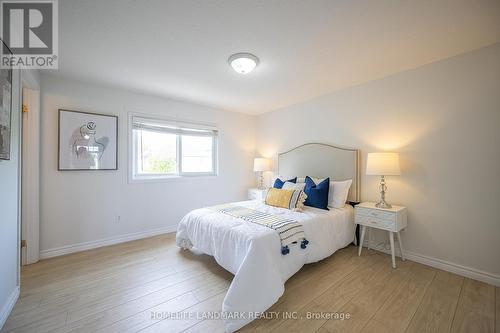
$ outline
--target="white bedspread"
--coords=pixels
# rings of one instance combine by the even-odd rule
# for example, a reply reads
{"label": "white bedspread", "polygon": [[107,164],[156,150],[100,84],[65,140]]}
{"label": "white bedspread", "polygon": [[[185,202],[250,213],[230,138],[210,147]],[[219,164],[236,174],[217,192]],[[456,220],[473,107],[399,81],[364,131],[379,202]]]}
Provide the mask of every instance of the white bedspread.
{"label": "white bedspread", "polygon": [[[233,332],[253,320],[252,315],[257,312],[263,312],[273,305],[284,292],[284,283],[304,265],[324,259],[353,241],[355,229],[352,206],[348,205],[341,209],[330,208],[329,211],[306,207],[303,212],[295,212],[285,209],[268,206],[258,200],[233,203],[234,204],[289,218],[302,223],[309,243],[306,249],[301,249],[300,244],[290,245],[290,254],[281,255],[279,236],[274,230],[205,208],[193,210],[184,217],[179,224],[176,239],[178,247],[188,248],[192,246],[205,253],[213,256],[220,265],[235,275],[224,300],[222,310],[229,317],[224,320],[226,332]],[[242,318],[231,318],[241,316],[235,314],[243,314]]]}

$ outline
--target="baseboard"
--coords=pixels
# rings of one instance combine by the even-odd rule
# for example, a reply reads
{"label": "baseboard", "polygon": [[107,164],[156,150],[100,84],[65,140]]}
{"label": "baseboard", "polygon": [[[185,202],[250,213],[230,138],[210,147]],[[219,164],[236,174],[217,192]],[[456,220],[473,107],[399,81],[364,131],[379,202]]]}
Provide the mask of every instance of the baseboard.
{"label": "baseboard", "polygon": [[[409,251],[405,251],[405,255],[406,259],[413,261],[439,269],[446,271],[469,278],[490,284],[500,287],[500,275],[496,275],[488,272],[483,271],[457,264],[447,261],[427,256]],[[375,250],[389,254],[391,253],[389,249],[379,247],[381,243],[373,240],[370,243],[370,247]],[[395,256],[401,257],[400,251],[397,245],[395,247]]]}
{"label": "baseboard", "polygon": [[173,225],[165,227],[151,230],[112,237],[93,241],[74,244],[40,251],[40,259],[45,259],[63,255],[78,252],[97,248],[116,244],[139,239],[150,237],[162,234],[169,233],[176,231],[178,225]]}
{"label": "baseboard", "polygon": [[0,330],[2,329],[7,319],[14,307],[19,297],[20,291],[19,285],[18,287],[17,285],[16,287],[13,291],[9,297],[7,301],[2,307],[0,313]]}

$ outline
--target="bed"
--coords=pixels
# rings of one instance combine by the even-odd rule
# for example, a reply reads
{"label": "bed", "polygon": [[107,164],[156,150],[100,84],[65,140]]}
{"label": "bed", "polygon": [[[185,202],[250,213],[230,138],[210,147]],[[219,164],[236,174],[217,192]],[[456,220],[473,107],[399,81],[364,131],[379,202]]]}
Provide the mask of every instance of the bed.
{"label": "bed", "polygon": [[[223,302],[222,313],[226,332],[233,332],[250,322],[274,304],[284,292],[284,283],[305,264],[319,261],[331,255],[337,250],[350,244],[355,238],[355,231],[353,207],[347,203],[343,208],[324,210],[305,206],[302,212],[269,206],[259,200],[232,203],[235,205],[296,221],[302,224],[306,236],[309,243],[305,249],[298,246],[292,247],[286,256],[279,251],[280,239],[276,231],[220,212],[212,207],[197,209],[190,212],[179,223],[176,239],[177,245],[184,249],[194,248],[214,257],[221,266],[235,275]],[[348,197],[348,202],[359,202],[360,188],[359,163],[359,151],[355,149],[347,149],[325,144],[311,143],[294,148],[278,155],[278,174],[302,177],[308,175],[339,180],[349,179],[353,180]]]}

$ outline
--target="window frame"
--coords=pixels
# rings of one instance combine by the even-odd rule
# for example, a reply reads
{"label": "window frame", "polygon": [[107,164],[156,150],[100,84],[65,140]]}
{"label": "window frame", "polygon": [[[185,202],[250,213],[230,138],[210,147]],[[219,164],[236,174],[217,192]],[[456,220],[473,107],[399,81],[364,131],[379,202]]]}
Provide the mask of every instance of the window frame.
{"label": "window frame", "polygon": [[[218,144],[220,132],[214,124],[187,121],[153,115],[148,115],[136,113],[129,113],[128,129],[129,137],[129,178],[128,176],[129,183],[154,182],[170,181],[174,180],[202,178],[207,177],[209,178],[218,176]],[[168,174],[138,174],[138,149],[134,132],[134,121],[135,119],[148,121],[155,124],[168,126],[179,129],[176,136],[176,164],[177,172]],[[182,135],[212,137],[212,172],[182,172]],[[195,133],[198,131],[207,131],[204,133]],[[212,131],[212,134],[204,134],[210,131]]]}

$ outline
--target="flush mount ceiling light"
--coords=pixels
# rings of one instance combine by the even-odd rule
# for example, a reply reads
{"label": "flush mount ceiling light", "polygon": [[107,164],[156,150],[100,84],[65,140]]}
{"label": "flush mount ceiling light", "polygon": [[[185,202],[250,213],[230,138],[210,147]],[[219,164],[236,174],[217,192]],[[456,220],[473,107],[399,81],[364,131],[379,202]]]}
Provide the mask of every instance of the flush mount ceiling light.
{"label": "flush mount ceiling light", "polygon": [[229,57],[228,61],[231,66],[237,73],[242,74],[247,74],[254,70],[260,60],[254,55],[249,53],[236,53]]}

